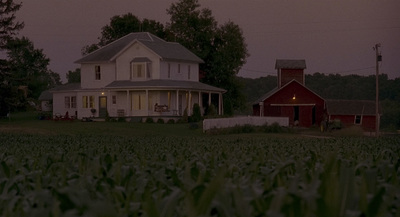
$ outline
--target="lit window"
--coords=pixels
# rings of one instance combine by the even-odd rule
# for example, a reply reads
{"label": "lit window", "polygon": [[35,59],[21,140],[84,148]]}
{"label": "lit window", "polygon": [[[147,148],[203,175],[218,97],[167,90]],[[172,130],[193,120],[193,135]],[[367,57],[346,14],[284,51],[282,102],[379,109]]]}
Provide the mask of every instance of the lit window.
{"label": "lit window", "polygon": [[101,80],[100,66],[98,65],[96,65],[95,68],[95,80]]}
{"label": "lit window", "polygon": [[85,108],[94,108],[94,96],[83,96],[82,99],[82,107]]}

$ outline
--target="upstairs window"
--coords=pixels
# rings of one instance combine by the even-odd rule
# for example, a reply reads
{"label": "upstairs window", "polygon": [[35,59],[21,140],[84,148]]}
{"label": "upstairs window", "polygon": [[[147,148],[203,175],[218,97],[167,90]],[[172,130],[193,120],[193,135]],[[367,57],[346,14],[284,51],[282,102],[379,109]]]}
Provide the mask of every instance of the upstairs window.
{"label": "upstairs window", "polygon": [[192,66],[188,65],[188,80],[192,79],[191,78],[191,67]]}
{"label": "upstairs window", "polygon": [[181,67],[180,66],[182,65],[178,64],[178,72],[180,75],[181,71]]}
{"label": "upstairs window", "polygon": [[171,65],[172,64],[168,63],[168,78],[170,78],[171,74]]}
{"label": "upstairs window", "polygon": [[136,58],[132,60],[130,64],[130,76],[131,80],[133,80],[137,78],[142,79],[147,78],[151,78],[151,61],[147,58]]}
{"label": "upstairs window", "polygon": [[101,69],[99,65],[96,65],[95,68],[95,80],[101,80]]}

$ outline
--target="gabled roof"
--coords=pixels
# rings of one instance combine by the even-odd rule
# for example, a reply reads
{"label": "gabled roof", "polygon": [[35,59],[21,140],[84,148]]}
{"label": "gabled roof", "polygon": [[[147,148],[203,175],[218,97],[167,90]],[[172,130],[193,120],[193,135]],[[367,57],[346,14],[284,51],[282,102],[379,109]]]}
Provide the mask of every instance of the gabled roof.
{"label": "gabled roof", "polygon": [[264,101],[279,91],[283,89],[287,86],[294,82],[298,83],[300,85],[315,95],[322,99],[324,99],[323,98],[299,82],[297,80],[293,79],[280,88],[277,87],[265,94],[258,99],[254,102],[253,101],[253,105],[258,105],[259,103]]}
{"label": "gabled roof", "polygon": [[221,92],[226,92],[226,90],[219,88],[206,84],[200,82],[190,81],[170,80],[154,79],[156,80],[139,81],[123,80],[115,81],[111,83],[104,88],[109,89],[145,89],[152,88],[159,89],[168,88],[168,89],[172,88],[201,91],[202,90],[206,91]]}
{"label": "gabled roof", "polygon": [[[326,100],[326,105],[328,114],[331,115],[375,115],[376,112],[375,101],[361,100],[336,100],[328,99],[330,100]],[[379,108],[379,113],[381,113],[381,108]]]}
{"label": "gabled roof", "polygon": [[51,92],[49,93],[60,91],[71,91],[80,90],[81,88],[81,84],[79,83],[67,83],[69,84],[65,84],[57,86],[47,91]]}
{"label": "gabled roof", "polygon": [[306,63],[304,59],[298,60],[279,59],[276,60],[275,69],[306,69]]}
{"label": "gabled roof", "polygon": [[74,62],[77,63],[84,63],[107,62],[114,61],[117,56],[123,51],[136,42],[140,43],[150,49],[162,59],[168,60],[185,61],[200,63],[203,63],[203,61],[193,53],[178,43],[172,42],[168,42],[150,33],[146,32],[138,32],[136,33],[131,33],[91,53]]}

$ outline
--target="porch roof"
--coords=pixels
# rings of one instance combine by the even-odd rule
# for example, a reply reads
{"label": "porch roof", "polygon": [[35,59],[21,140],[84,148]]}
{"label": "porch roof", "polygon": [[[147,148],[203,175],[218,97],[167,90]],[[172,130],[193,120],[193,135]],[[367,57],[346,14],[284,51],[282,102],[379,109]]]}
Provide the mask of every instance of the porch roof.
{"label": "porch roof", "polygon": [[200,91],[222,92],[223,94],[226,90],[206,84],[200,82],[190,81],[168,80],[160,80],[158,79],[156,80],[139,81],[123,80],[115,81],[111,83],[104,88],[109,89],[180,89]]}

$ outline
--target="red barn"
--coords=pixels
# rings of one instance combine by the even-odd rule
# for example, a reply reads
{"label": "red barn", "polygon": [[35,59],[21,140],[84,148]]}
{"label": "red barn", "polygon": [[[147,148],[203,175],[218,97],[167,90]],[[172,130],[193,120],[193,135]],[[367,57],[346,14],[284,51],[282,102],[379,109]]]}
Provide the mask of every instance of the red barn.
{"label": "red barn", "polygon": [[314,125],[319,125],[322,120],[325,109],[325,103],[324,99],[309,89],[304,84],[304,70],[306,67],[305,60],[276,60],[276,68],[278,72],[278,87],[263,96],[253,104],[253,115],[262,116],[285,117],[289,117],[289,124],[298,126],[307,127]]}
{"label": "red barn", "polygon": [[304,70],[306,66],[305,60],[281,60],[277,59],[275,68],[277,69],[278,84],[277,87],[257,100],[253,104],[253,115],[258,116],[289,117],[289,125],[296,126],[309,127],[314,125],[318,126],[324,121],[328,121],[339,120],[344,126],[355,125],[360,125],[365,131],[374,131],[376,122],[375,117],[375,102],[371,101],[351,100],[325,100],[317,94],[312,91],[305,86],[305,81]]}
{"label": "red barn", "polygon": [[375,131],[376,125],[375,127],[376,119],[376,109],[375,105],[376,105],[374,101],[358,100],[326,100],[327,112],[329,116],[329,120],[333,121],[334,120],[339,120],[345,126],[357,125],[363,128],[364,131]]}

